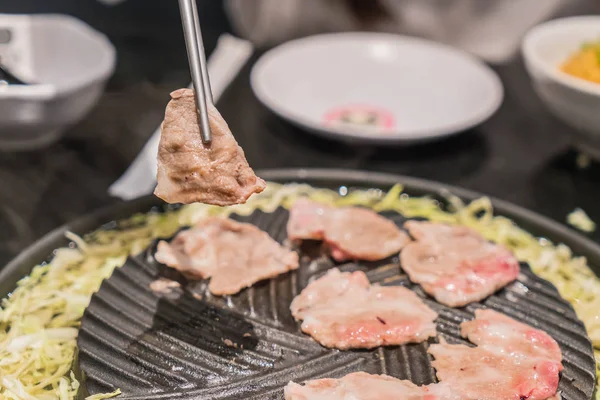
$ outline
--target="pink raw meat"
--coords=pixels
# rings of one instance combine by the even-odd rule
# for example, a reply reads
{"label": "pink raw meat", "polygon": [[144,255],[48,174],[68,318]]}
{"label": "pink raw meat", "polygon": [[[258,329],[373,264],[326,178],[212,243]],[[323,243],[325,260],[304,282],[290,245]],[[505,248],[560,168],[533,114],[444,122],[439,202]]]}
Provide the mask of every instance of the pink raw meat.
{"label": "pink raw meat", "polygon": [[291,382],[285,387],[285,400],[460,400],[460,398],[452,394],[448,386],[444,384],[434,384],[426,386],[418,386],[407,380],[401,380],[385,375],[373,375],[362,372],[356,372],[339,379],[321,379],[309,381],[302,385]]}
{"label": "pink raw meat", "polygon": [[437,344],[431,345],[429,351],[435,359],[432,363],[437,372],[438,379],[447,385],[464,400],[537,400],[554,399],[557,394],[559,379],[559,372],[563,369],[561,352],[556,342],[546,333],[519,322],[492,310],[476,310],[476,320],[461,323],[461,333],[479,346],[474,348],[463,345]]}
{"label": "pink raw meat", "polygon": [[328,244],[332,257],[338,261],[353,259],[376,261],[398,253],[410,240],[407,234],[401,230],[391,221],[368,209],[356,207],[333,208],[303,198],[296,201],[290,211],[290,216],[287,228],[289,240],[323,240]]}
{"label": "pink raw meat", "polygon": [[210,292],[216,295],[231,295],[262,280],[267,279],[298,268],[299,264],[297,253],[284,248],[263,231],[251,224],[237,222],[227,218],[209,217],[200,221],[193,227],[178,234],[170,243],[163,241],[159,242],[155,256],[156,260],[178,270],[189,277],[204,279],[211,278],[209,285]]}
{"label": "pink raw meat", "polygon": [[401,265],[412,281],[421,285],[425,291],[441,303],[453,307],[460,307],[485,298],[517,278],[520,270],[518,261],[510,251],[503,247],[487,241],[477,233],[465,227],[426,222],[408,221],[405,226],[416,241],[408,244],[401,254]]}
{"label": "pink raw meat", "polygon": [[408,289],[398,286],[386,287],[371,285],[363,272],[343,273],[336,269],[332,269],[324,276],[308,285],[292,302],[291,309],[293,316],[298,320],[303,320],[301,327],[303,331],[325,346],[344,350],[352,348],[372,348],[384,345],[396,345],[421,342],[436,334],[434,321],[438,316],[417,295]]}

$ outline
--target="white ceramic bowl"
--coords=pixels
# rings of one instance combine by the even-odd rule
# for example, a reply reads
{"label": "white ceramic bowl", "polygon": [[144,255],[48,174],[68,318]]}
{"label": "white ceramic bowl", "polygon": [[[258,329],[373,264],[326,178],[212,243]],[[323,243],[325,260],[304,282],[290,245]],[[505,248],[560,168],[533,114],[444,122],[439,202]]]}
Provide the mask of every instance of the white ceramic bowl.
{"label": "white ceramic bowl", "polygon": [[600,159],[600,84],[593,83],[570,75],[560,71],[559,67],[568,57],[579,49],[584,42],[600,39],[600,16],[582,16],[553,20],[539,25],[528,32],[523,42],[522,51],[527,69],[533,81],[534,87],[539,96],[553,113],[564,122],[574,128],[573,135],[575,145],[584,151]]}
{"label": "white ceramic bowl", "polygon": [[422,142],[461,132],[482,122],[492,115],[502,102],[503,88],[496,74],[484,64],[468,54],[434,42],[398,35],[370,33],[343,33],[312,36],[286,43],[266,53],[253,68],[251,76],[252,88],[260,101],[280,116],[312,132],[335,139],[354,142],[367,142],[380,144]]}
{"label": "white ceramic bowl", "polygon": [[0,55],[4,65],[23,81],[36,83],[31,85],[0,85],[0,150],[27,150],[41,147],[57,140],[66,129],[83,118],[96,103],[103,91],[106,82],[114,71],[116,56],[115,49],[105,36],[76,18],[65,15],[16,15],[0,14],[0,28],[10,40],[0,44]]}

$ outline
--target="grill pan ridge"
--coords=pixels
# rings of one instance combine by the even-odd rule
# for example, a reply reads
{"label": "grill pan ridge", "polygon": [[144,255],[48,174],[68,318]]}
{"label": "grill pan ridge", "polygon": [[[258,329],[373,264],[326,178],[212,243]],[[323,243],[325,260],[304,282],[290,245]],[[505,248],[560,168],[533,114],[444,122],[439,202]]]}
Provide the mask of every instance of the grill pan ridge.
{"label": "grill pan ridge", "polygon": [[[196,399],[201,400],[266,399],[283,400],[283,388],[291,379],[297,382],[324,377],[340,377],[358,370],[408,379],[419,385],[435,382],[435,374],[426,348],[438,338],[425,343],[345,352],[324,348],[300,331],[289,310],[291,301],[307,284],[333,266],[346,270],[364,270],[371,282],[386,285],[402,285],[414,291],[439,314],[437,321],[438,336],[452,343],[469,343],[460,337],[459,323],[472,319],[475,309],[483,307],[492,308],[549,333],[559,344],[563,353],[564,368],[559,386],[564,400],[590,400],[593,394],[595,382],[595,362],[590,339],[570,304],[561,298],[554,286],[533,274],[527,264],[522,264],[519,279],[482,302],[459,309],[453,309],[439,304],[426,295],[420,287],[411,283],[401,269],[398,257],[376,262],[360,262],[337,265],[324,257],[310,258],[303,251],[299,269],[272,279],[260,282],[234,296],[214,297],[208,292],[206,282],[188,282],[175,271],[158,263],[153,259],[156,243],[147,251],[128,261],[103,283],[84,314],[78,340],[78,366],[85,373],[84,390],[92,394],[122,389],[124,399]],[[271,214],[258,211],[247,217],[231,216],[235,220],[251,223],[266,231],[281,244],[286,240],[287,210],[280,208]],[[154,294],[148,285],[160,276],[183,282],[182,290],[165,295]],[[405,221],[404,217],[394,213],[385,213],[400,227]]]}

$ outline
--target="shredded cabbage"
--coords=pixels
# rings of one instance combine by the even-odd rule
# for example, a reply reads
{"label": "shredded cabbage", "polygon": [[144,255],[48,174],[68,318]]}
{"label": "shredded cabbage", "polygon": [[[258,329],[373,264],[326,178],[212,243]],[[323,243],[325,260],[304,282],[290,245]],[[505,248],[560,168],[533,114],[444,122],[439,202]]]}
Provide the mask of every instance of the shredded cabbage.
{"label": "shredded cabbage", "polygon": [[105,394],[99,394],[86,397],[86,400],[100,400],[112,398],[117,396],[122,393],[121,392],[120,389],[117,389],[117,390],[111,393]]}
{"label": "shredded cabbage", "polygon": [[[600,365],[600,280],[589,267],[585,258],[574,256],[568,247],[535,237],[517,226],[509,219],[494,215],[489,199],[483,198],[466,205],[458,198],[447,195],[450,210],[442,209],[438,201],[427,197],[409,197],[398,184],[386,193],[376,189],[349,191],[345,186],[336,191],[297,184],[280,185],[270,183],[264,192],[251,198],[246,204],[225,208],[194,204],[164,213],[139,214],[117,224],[114,229],[100,230],[82,238],[69,232],[68,237],[74,242],[71,247],[58,249],[51,263],[36,266],[28,277],[22,279],[15,290],[3,300],[0,310],[0,398],[19,400],[75,400],[79,384],[70,369],[76,347],[76,337],[81,317],[93,293],[98,290],[102,280],[110,276],[115,268],[123,264],[127,256],[137,254],[147,247],[153,238],[171,236],[177,229],[210,215],[249,214],[258,209],[269,212],[280,206],[288,207],[300,196],[307,196],[317,201],[332,205],[358,205],[371,207],[377,211],[394,210],[408,217],[424,217],[434,221],[466,225],[478,231],[487,238],[510,248],[520,260],[528,262],[535,273],[552,282],[560,292],[574,307],[578,315],[584,322],[595,347],[596,357]],[[121,394],[118,390],[109,394],[89,396],[88,400],[106,399]]]}
{"label": "shredded cabbage", "polygon": [[569,214],[568,214],[567,218],[567,222],[574,227],[584,232],[594,232],[596,228],[595,221],[591,220],[584,210],[580,208],[577,208]]}

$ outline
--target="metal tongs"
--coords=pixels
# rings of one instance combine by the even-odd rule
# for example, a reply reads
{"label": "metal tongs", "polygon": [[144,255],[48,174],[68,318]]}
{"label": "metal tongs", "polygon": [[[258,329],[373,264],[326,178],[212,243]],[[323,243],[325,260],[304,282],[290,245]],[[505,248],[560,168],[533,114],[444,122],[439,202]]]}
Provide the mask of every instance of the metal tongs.
{"label": "metal tongs", "polygon": [[190,69],[195,96],[196,106],[199,118],[201,129],[201,134],[203,143],[210,143],[212,139],[210,128],[207,106],[208,102],[213,103],[213,99],[212,95],[203,43],[202,34],[199,22],[196,0],[179,0],[179,4],[188,56]]}

